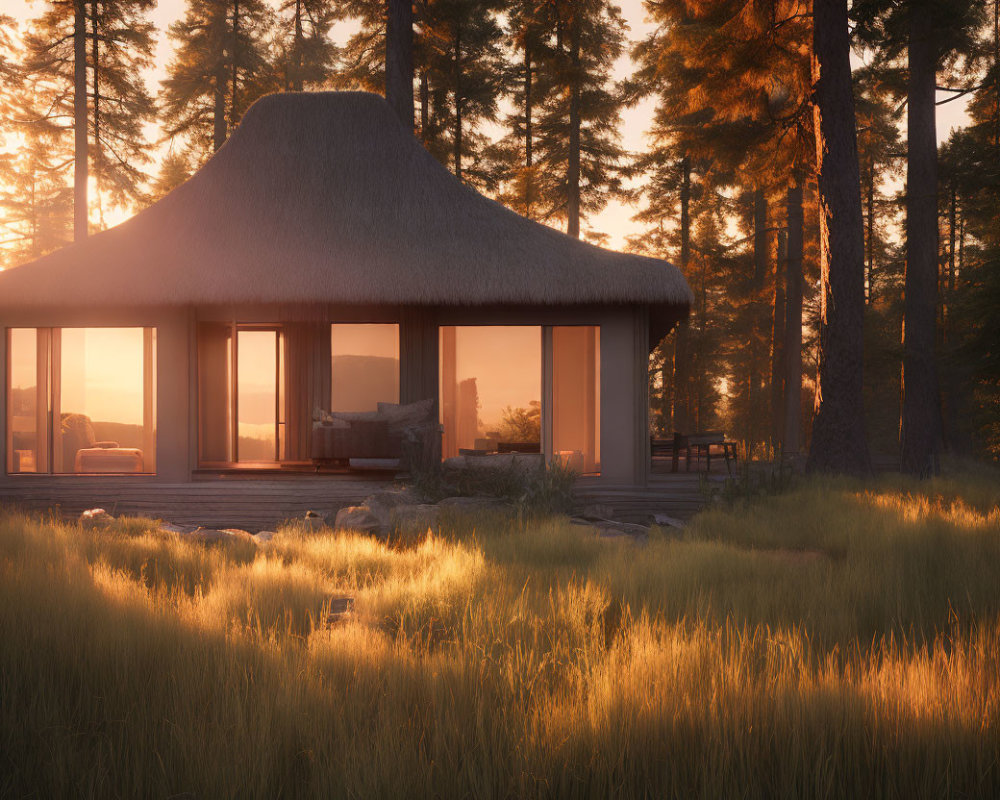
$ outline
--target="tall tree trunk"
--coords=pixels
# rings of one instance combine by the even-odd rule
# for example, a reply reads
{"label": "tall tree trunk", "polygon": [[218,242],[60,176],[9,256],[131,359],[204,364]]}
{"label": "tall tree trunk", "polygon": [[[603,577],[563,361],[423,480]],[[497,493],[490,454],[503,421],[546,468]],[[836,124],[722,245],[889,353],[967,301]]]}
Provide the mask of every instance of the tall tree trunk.
{"label": "tall tree trunk", "polygon": [[906,226],[907,246],[905,285],[902,440],[902,469],[914,475],[929,475],[937,472],[941,432],[941,421],[935,355],[935,313],[938,266],[937,155],[935,104],[937,58],[932,19],[929,14],[911,13],[908,49],[909,73],[907,114],[908,140],[906,204],[907,212]]}
{"label": "tall tree trunk", "polygon": [[783,454],[797,455],[801,448],[802,331],[803,276],[804,227],[803,192],[801,184],[788,187],[786,199],[788,234],[788,252],[786,262],[785,285],[784,394],[783,409],[784,413]]}
{"label": "tall tree trunk", "polygon": [[533,108],[532,104],[533,72],[530,46],[526,42],[524,56],[525,93],[524,98],[525,128],[525,165],[529,170],[533,164],[533,142],[532,119]]}
{"label": "tall tree trunk", "polygon": [[580,32],[580,15],[583,11],[577,6],[572,12],[570,39],[570,87],[567,181],[567,234],[579,238],[580,234],[581,199],[581,188],[580,184],[581,174],[581,132],[580,85],[581,81]]}
{"label": "tall tree trunk", "polygon": [[92,121],[93,156],[94,168],[93,172],[94,184],[94,197],[97,205],[99,230],[104,227],[104,220],[101,193],[101,169],[103,165],[101,157],[101,118],[100,95],[100,70],[101,62],[99,45],[100,37],[98,26],[99,22],[99,5],[98,0],[91,0],[91,47],[92,95]]}
{"label": "tall tree trunk", "polygon": [[993,89],[994,93],[993,143],[995,148],[1000,148],[1000,0],[994,0],[993,7],[993,64],[995,80]]}
{"label": "tall tree trunk", "polygon": [[[674,398],[674,420],[675,430],[684,433],[692,433],[692,421],[690,343],[691,333],[690,318],[680,322],[676,327],[675,341],[673,386]],[[681,161],[682,177],[680,196],[680,268],[686,279],[689,277],[690,249],[690,189],[691,169],[689,157],[685,156]]]}
{"label": "tall tree trunk", "polygon": [[874,291],[875,259],[874,251],[875,247],[875,213],[874,209],[875,201],[875,174],[874,163],[868,167],[866,178],[866,194],[867,206],[866,213],[867,217],[866,222],[867,231],[866,236],[866,260],[867,264],[866,299],[868,304],[873,304],[875,297]]}
{"label": "tall tree trunk", "polygon": [[826,471],[863,474],[870,472],[870,460],[865,431],[863,397],[864,242],[855,116],[850,59],[847,0],[814,0],[813,82],[821,232],[822,310],[821,314],[819,383],[820,407],[814,423],[807,467],[810,471]]}
{"label": "tall tree trunk", "polygon": [[230,129],[235,129],[238,123],[237,114],[239,59],[239,31],[240,17],[239,0],[234,0],[233,5],[232,37],[231,54],[231,79],[229,125]]}
{"label": "tall tree trunk", "polygon": [[214,81],[213,106],[213,151],[218,151],[226,141],[228,133],[225,105],[226,97],[226,84],[227,80],[224,61],[220,59],[216,69]]}
{"label": "tall tree trunk", "polygon": [[454,52],[454,100],[455,106],[453,140],[453,155],[455,176],[462,181],[462,141],[463,109],[461,85],[461,29],[457,28],[455,33]]}
{"label": "tall tree trunk", "polygon": [[763,189],[758,187],[754,192],[753,201],[754,229],[753,233],[754,263],[754,288],[759,290],[763,287],[768,269],[768,234],[767,230],[768,208],[767,198]]}
{"label": "tall tree trunk", "polygon": [[294,34],[292,67],[293,73],[287,87],[293,91],[302,92],[304,87],[303,74],[303,57],[304,37],[302,19],[302,6],[303,0],[295,0],[294,15]]}
{"label": "tall tree trunk", "polygon": [[74,215],[74,241],[81,241],[88,236],[88,134],[87,57],[86,52],[87,36],[86,31],[87,9],[85,0],[75,0],[74,9]]}
{"label": "tall tree trunk", "polygon": [[533,164],[533,132],[532,128],[533,100],[532,92],[533,84],[533,73],[531,47],[526,39],[524,45],[524,131],[525,163],[526,171],[524,189],[524,212],[526,217],[532,218],[532,207],[534,188],[534,178],[531,171]]}
{"label": "tall tree trunk", "polygon": [[786,319],[785,264],[787,257],[787,231],[780,231],[777,238],[777,257],[774,264],[773,275],[774,281],[773,292],[771,338],[771,373],[770,377],[771,395],[771,443],[773,452],[777,454],[781,449],[784,430],[784,412],[783,408],[784,394],[784,343]]}
{"label": "tall tree trunk", "polygon": [[421,139],[425,146],[429,143],[430,105],[429,80],[426,68],[422,68],[420,76],[420,129]]}
{"label": "tall tree trunk", "polygon": [[386,82],[385,89],[386,99],[400,120],[409,131],[413,132],[413,108],[414,104],[413,83],[413,17],[412,0],[388,0],[386,55]]}

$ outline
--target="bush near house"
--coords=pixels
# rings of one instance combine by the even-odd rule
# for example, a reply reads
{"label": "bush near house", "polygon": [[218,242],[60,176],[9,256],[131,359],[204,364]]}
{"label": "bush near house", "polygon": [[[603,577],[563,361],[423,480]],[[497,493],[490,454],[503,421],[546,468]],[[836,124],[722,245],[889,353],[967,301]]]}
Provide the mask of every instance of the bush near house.
{"label": "bush near house", "polygon": [[[873,487],[845,481],[815,481],[738,510],[704,512],[677,538],[655,529],[647,544],[596,538],[558,517],[464,519],[417,542],[387,544],[359,536],[284,530],[264,549],[247,542],[205,547],[159,531],[155,522],[129,519],[104,532],[7,513],[0,526],[0,796],[391,797],[777,797],[996,797],[1000,792],[1000,485],[995,472],[919,483],[887,478]],[[353,613],[328,622],[332,597],[353,596]]]}

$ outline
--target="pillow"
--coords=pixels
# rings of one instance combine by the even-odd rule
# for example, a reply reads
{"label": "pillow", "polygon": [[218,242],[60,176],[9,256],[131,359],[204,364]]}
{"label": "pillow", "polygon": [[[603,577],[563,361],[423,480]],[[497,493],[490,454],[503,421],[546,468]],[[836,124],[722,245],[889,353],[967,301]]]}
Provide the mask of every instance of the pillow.
{"label": "pillow", "polygon": [[387,420],[391,427],[396,428],[406,427],[428,421],[432,417],[434,406],[434,399],[427,399],[404,405],[399,404],[379,402],[378,407],[379,418]]}

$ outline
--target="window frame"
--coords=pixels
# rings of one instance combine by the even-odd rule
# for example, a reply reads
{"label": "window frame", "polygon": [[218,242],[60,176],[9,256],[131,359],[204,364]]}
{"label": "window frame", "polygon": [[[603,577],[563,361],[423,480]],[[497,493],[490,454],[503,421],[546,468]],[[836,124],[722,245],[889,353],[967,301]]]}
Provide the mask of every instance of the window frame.
{"label": "window frame", "polygon": [[[4,476],[16,478],[28,476],[65,478],[70,477],[148,477],[157,475],[157,437],[158,425],[157,394],[157,349],[158,327],[154,325],[50,325],[44,326],[14,325],[4,328],[4,430]],[[55,469],[56,434],[55,430],[56,394],[62,386],[61,335],[64,330],[140,330],[143,336],[142,360],[143,374],[143,438],[149,438],[152,447],[143,447],[143,470],[139,472],[80,472]],[[44,468],[30,472],[13,470],[13,334],[17,330],[33,330],[36,335],[36,385],[44,378],[44,385],[36,388],[36,404],[44,402],[44,412],[35,411],[39,420],[45,419],[44,431],[35,435],[45,440],[39,443],[37,449],[44,454]]]}

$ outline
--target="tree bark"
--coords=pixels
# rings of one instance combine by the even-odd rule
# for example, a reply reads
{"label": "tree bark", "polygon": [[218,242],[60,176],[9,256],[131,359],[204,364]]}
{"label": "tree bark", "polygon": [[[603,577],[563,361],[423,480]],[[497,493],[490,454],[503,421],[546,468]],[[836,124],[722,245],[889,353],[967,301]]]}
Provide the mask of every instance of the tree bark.
{"label": "tree bark", "polygon": [[426,68],[422,68],[420,78],[420,129],[421,139],[426,147],[429,141],[430,100],[429,81]]}
{"label": "tree bark", "polygon": [[753,200],[754,230],[754,289],[761,289],[764,285],[768,264],[767,229],[768,207],[766,196],[762,188],[758,188],[754,191]]}
{"label": "tree bark", "polygon": [[213,126],[213,151],[218,151],[226,141],[228,132],[225,107],[226,97],[226,78],[224,62],[220,59],[216,72],[214,83]]}
{"label": "tree bark", "polygon": [[932,20],[928,14],[913,12],[911,16],[908,47],[909,74],[907,116],[908,142],[906,208],[907,255],[906,260],[903,350],[902,469],[911,474],[925,476],[937,473],[941,433],[941,419],[935,353],[935,312],[938,269],[937,160],[935,102],[937,57]]}
{"label": "tree bark", "polygon": [[804,226],[803,195],[801,184],[788,187],[786,198],[788,237],[785,279],[784,398],[783,404],[784,422],[782,449],[783,454],[797,455],[801,449],[802,331],[803,275]]}
{"label": "tree bark", "polygon": [[[692,433],[692,423],[690,343],[690,317],[677,324],[675,339],[673,387],[674,397],[674,429],[683,433]],[[689,279],[690,247],[690,183],[691,173],[690,160],[686,155],[681,161],[682,177],[680,196],[680,268],[685,277]]]}
{"label": "tree bark", "polygon": [[875,193],[875,172],[874,165],[870,165],[866,177],[867,208],[866,213],[866,260],[867,264],[866,291],[866,300],[868,304],[873,304],[875,297],[874,291],[875,259],[874,254],[875,234],[874,215]]}
{"label": "tree bark", "polygon": [[847,0],[815,0],[814,11],[813,80],[821,233],[822,300],[818,392],[821,400],[814,426],[807,467],[811,471],[869,474],[870,460],[865,431],[863,399],[864,239],[855,115],[851,72]]}
{"label": "tree bark", "polygon": [[772,451],[776,454],[781,451],[784,431],[784,380],[785,376],[784,361],[784,344],[786,320],[785,263],[787,259],[787,231],[780,231],[777,240],[777,257],[774,264],[773,274],[774,278],[771,329],[771,372],[770,376],[771,396],[771,437]]}
{"label": "tree bark", "polygon": [[463,119],[462,114],[463,110],[461,86],[461,28],[455,31],[454,54],[454,101],[455,105],[454,114],[453,145],[454,172],[457,179],[462,180],[462,133]]}
{"label": "tree bark", "polygon": [[238,123],[237,112],[239,57],[239,27],[240,19],[239,0],[234,0],[233,4],[231,68],[231,82],[229,124],[230,129],[235,129]]}
{"label": "tree bark", "polygon": [[293,73],[287,87],[293,91],[302,92],[304,87],[303,74],[303,53],[304,37],[302,21],[302,0],[295,0],[294,15],[294,35],[292,65]]}
{"label": "tree bark", "polygon": [[93,124],[92,129],[94,169],[93,174],[96,204],[98,212],[98,229],[104,228],[103,210],[101,198],[101,143],[100,68],[101,64],[99,43],[100,37],[98,26],[99,5],[97,0],[91,0],[91,45],[92,97],[92,116]]}
{"label": "tree bark", "polygon": [[88,236],[88,129],[89,115],[88,111],[86,35],[87,10],[85,0],[76,0],[74,4],[74,198],[74,241],[81,241]]}
{"label": "tree bark", "polygon": [[411,0],[388,0],[386,54],[385,93],[387,101],[406,128],[412,133],[414,127],[413,112],[414,101],[413,84],[413,12]]}
{"label": "tree bark", "polygon": [[573,9],[572,14],[570,37],[570,87],[567,180],[567,233],[579,239],[580,233],[581,199],[581,154],[580,149],[581,145],[580,74],[581,67],[580,48],[580,15],[582,11],[578,7]]}

